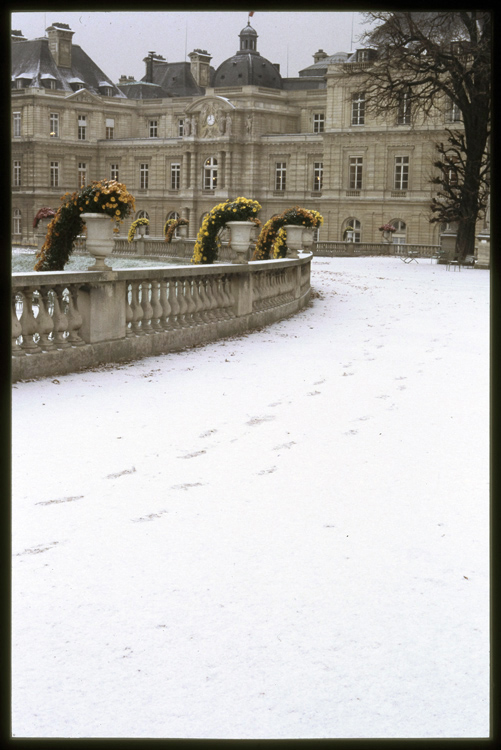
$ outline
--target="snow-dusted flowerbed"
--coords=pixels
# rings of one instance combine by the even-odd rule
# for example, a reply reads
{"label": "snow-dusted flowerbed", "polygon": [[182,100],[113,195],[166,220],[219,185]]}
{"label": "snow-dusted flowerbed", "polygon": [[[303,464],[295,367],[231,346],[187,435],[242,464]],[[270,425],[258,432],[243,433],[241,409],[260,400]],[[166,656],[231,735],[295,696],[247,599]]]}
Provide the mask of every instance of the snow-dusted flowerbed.
{"label": "snow-dusted flowerbed", "polygon": [[13,391],[13,733],[18,737],[93,737],[271,739],[298,738],[487,737],[489,732],[488,431],[489,271],[451,272],[426,260],[406,265],[397,258],[314,259],[312,267],[313,303],[307,310],[264,330],[184,352],[60,378],[15,384]]}

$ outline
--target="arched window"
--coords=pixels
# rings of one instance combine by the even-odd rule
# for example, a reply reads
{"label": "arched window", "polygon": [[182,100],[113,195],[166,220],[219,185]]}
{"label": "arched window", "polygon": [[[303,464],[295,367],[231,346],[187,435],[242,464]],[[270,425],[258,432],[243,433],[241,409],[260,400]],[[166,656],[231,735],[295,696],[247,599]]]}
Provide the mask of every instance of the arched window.
{"label": "arched window", "polygon": [[399,219],[394,219],[389,223],[397,229],[393,234],[392,239],[393,243],[398,244],[405,244],[407,241],[407,230],[406,223]]}
{"label": "arched window", "polygon": [[[138,212],[137,211],[136,219],[141,218],[145,218],[149,220],[149,216],[147,212],[143,210],[142,210]],[[148,236],[150,233],[149,229],[151,225],[147,224],[145,228],[145,236]]]}
{"label": "arched window", "polygon": [[361,242],[361,222],[352,216],[343,223],[342,237],[343,241]]}
{"label": "arched window", "polygon": [[16,235],[21,235],[21,211],[18,209],[14,209],[13,212],[13,234]]}
{"label": "arched window", "polygon": [[[173,211],[167,215],[166,220],[176,219],[176,220],[180,218],[179,212]],[[174,238],[178,238],[179,236],[178,232],[178,228],[176,228],[173,236]]]}
{"label": "arched window", "polygon": [[212,190],[217,187],[218,175],[218,164],[217,159],[213,157],[209,157],[204,163],[203,172],[203,190]]}

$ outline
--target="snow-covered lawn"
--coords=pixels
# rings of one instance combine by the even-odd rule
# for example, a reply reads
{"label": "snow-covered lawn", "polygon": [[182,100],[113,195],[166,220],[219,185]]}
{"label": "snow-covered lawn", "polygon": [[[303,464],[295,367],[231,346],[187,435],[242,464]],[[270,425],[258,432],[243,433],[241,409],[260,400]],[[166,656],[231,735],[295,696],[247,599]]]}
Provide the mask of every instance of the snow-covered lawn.
{"label": "snow-covered lawn", "polygon": [[489,733],[488,489],[489,271],[451,272],[426,260],[406,265],[399,258],[314,259],[312,306],[292,318],[256,332],[192,350],[94,371],[13,386],[13,733],[18,737],[95,737],[269,739],[300,738],[487,737]]}

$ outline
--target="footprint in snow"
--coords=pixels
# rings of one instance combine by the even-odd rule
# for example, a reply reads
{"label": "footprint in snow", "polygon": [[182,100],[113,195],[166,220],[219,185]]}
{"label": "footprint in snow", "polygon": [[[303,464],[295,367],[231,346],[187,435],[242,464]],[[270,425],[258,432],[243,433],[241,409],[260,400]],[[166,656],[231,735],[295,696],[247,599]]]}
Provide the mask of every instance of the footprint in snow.
{"label": "footprint in snow", "polygon": [[251,425],[255,425],[260,424],[264,422],[274,420],[276,417],[273,415],[265,415],[267,416],[259,417],[255,417],[250,419],[246,424]]}
{"label": "footprint in snow", "polygon": [[37,554],[42,553],[52,548],[60,542],[56,541],[48,544],[43,545],[39,545],[35,547],[26,549],[22,552],[14,554],[16,556],[21,556],[27,554]]}
{"label": "footprint in snow", "polygon": [[114,473],[106,476],[106,478],[117,478],[121,476],[135,473],[136,471],[134,465],[131,469],[127,469],[120,472]]}
{"label": "footprint in snow", "polygon": [[62,503],[71,502],[82,498],[85,496],[82,495],[78,496],[74,496],[66,497],[35,503],[37,505],[49,505]]}
{"label": "footprint in snow", "polygon": [[288,449],[292,447],[292,446],[296,444],[295,441],[290,441],[290,442],[283,444],[279,446],[277,446],[272,450],[280,450],[285,448]]}

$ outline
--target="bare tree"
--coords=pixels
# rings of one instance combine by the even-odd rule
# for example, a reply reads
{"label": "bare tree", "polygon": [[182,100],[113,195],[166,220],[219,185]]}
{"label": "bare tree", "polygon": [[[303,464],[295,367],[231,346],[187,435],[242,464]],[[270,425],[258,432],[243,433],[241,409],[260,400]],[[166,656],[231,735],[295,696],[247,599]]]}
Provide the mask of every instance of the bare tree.
{"label": "bare tree", "polygon": [[461,258],[474,252],[476,223],[485,210],[488,196],[489,162],[488,150],[491,118],[491,14],[486,11],[399,12],[371,12],[364,14],[370,26],[363,39],[364,44],[377,51],[376,60],[361,71],[353,65],[353,73],[363,78],[368,109],[377,115],[394,113],[397,118],[407,117],[407,122],[414,122],[418,116],[433,116],[437,109],[450,113],[451,126],[446,129],[448,141],[437,145],[439,159],[435,163],[438,172],[432,181],[440,187],[431,205],[434,221],[458,222],[456,253]]}

